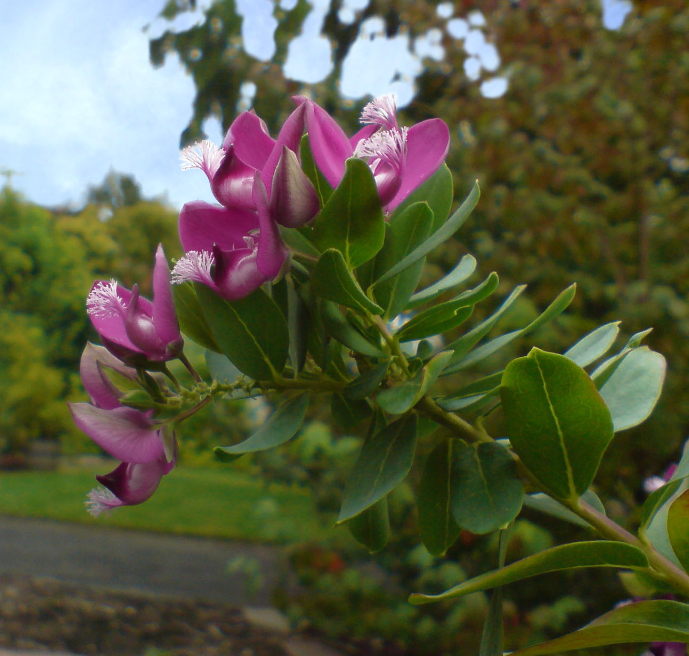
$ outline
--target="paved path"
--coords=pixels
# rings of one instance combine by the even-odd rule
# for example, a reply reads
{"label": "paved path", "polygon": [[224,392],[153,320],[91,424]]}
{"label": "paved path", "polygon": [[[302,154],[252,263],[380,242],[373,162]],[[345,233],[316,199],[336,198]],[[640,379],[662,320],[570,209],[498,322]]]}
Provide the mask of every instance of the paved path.
{"label": "paved path", "polygon": [[[271,595],[279,576],[280,549],[271,546],[164,535],[103,527],[83,526],[36,519],[29,519],[0,516],[0,573],[15,573],[54,578],[69,583],[101,586],[120,589],[137,589],[159,594],[199,598],[245,606],[271,606]],[[238,573],[230,575],[226,571],[228,562],[241,555],[259,560],[263,583],[255,596],[247,593],[245,575]]]}

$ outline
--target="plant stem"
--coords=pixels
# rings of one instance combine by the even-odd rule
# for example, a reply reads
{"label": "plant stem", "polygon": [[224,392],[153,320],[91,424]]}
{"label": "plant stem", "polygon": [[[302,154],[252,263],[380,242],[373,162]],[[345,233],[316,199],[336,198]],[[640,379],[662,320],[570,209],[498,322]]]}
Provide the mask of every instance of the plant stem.
{"label": "plant stem", "polygon": [[411,377],[411,374],[406,357],[402,351],[399,343],[391,333],[382,318],[378,315],[369,315],[369,319],[376,327],[384,339],[393,355],[398,359],[400,365],[407,377]]}
{"label": "plant stem", "polygon": [[182,352],[178,357],[180,361],[190,373],[196,382],[201,382],[202,380],[201,376],[200,376],[191,363],[188,359],[186,355]]}
{"label": "plant stem", "polygon": [[467,437],[473,442],[493,442],[493,439],[484,431],[477,429],[468,422],[455,414],[444,410],[437,405],[433,400],[426,396],[424,396],[415,407],[440,424],[459,434],[463,437]]}
{"label": "plant stem", "polygon": [[685,595],[689,596],[689,575],[683,571],[659,552],[652,546],[645,543],[591,506],[580,498],[573,501],[562,501],[567,507],[594,527],[605,538],[626,543],[641,549],[646,555],[652,568]]}

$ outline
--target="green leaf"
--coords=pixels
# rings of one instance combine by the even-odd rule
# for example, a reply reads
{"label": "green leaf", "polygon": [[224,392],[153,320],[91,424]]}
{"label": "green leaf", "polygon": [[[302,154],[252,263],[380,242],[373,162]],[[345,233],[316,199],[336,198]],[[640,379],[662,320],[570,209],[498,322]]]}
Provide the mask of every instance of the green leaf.
{"label": "green leaf", "polygon": [[403,414],[412,408],[434,384],[451,356],[451,352],[441,352],[435,356],[411,378],[401,382],[379,393],[376,398],[377,404],[385,411],[391,414]]}
{"label": "green leaf", "polygon": [[588,334],[563,354],[581,367],[585,367],[604,355],[612,346],[619,333],[619,322],[613,322],[601,326]]}
{"label": "green leaf", "polygon": [[320,297],[358,310],[375,314],[382,314],[383,308],[379,306],[368,298],[348,269],[341,251],[330,249],[324,252],[318,261],[312,275],[312,283],[314,291]]}
{"label": "green leaf", "polygon": [[565,356],[546,352],[533,348],[529,355],[512,361],[504,371],[501,389],[501,397],[512,447],[539,482],[556,496],[565,499],[575,499],[588,488],[594,477],[603,454],[614,434],[610,412],[586,372]]}
{"label": "green leaf", "polygon": [[463,409],[488,396],[494,396],[499,394],[499,388],[502,378],[503,372],[501,371],[473,382],[446,396],[441,398],[435,399],[436,403],[443,409],[449,411],[454,411]]}
{"label": "green leaf", "polygon": [[[447,348],[454,351],[453,364],[445,373],[454,373],[475,363],[495,352],[488,348],[493,342],[484,345],[469,356],[465,357],[482,338],[489,333],[499,320],[511,307],[525,289],[527,285],[521,285],[514,289],[508,297],[493,314],[465,334],[449,344]],[[481,356],[475,355],[481,350],[485,351],[485,355]]]}
{"label": "green leaf", "polygon": [[505,567],[491,571],[462,583],[441,594],[435,595],[412,594],[408,600],[413,604],[422,604],[460,597],[473,592],[485,590],[542,574],[557,571],[572,569],[594,567],[609,567],[629,569],[649,567],[648,559],[640,549],[624,543],[603,540],[595,541],[572,543],[551,548],[513,563]]}
{"label": "green leaf", "polygon": [[309,396],[306,392],[281,404],[264,425],[254,434],[239,444],[225,447],[215,447],[214,454],[222,461],[227,455],[232,456],[269,449],[281,445],[294,437],[303,424],[308,406]]}
{"label": "green leaf", "polygon": [[452,478],[451,501],[453,517],[459,526],[477,534],[483,534],[504,527],[515,518],[521,509],[523,496],[523,487],[517,471],[514,459],[507,449],[495,443],[479,443],[459,449],[455,460],[455,473]]}
{"label": "green leaf", "polygon": [[344,395],[351,399],[360,400],[366,398],[377,389],[379,385],[385,377],[387,373],[389,362],[386,362],[372,367],[359,375],[358,377],[348,384],[344,390]]}
{"label": "green leaf", "polygon": [[658,512],[670,498],[676,494],[685,479],[676,479],[660,487],[650,494],[645,501],[642,507],[640,517],[639,536],[644,538],[646,534],[646,530],[655,518]]}
{"label": "green leaf", "polygon": [[427,202],[433,213],[433,232],[437,231],[448,218],[453,200],[453,179],[452,174],[447,165],[443,164],[438,171],[415,190],[396,208],[391,220],[395,220],[396,216],[403,212],[410,206],[418,202]]}
{"label": "green leaf", "polygon": [[[460,359],[459,355],[463,350],[464,354],[477,343],[478,339],[474,341],[475,335],[466,343],[460,342],[471,333],[469,333],[446,347],[455,351],[455,358],[459,361],[447,369],[446,374],[454,373],[471,366],[495,353],[515,340],[536,330],[561,314],[570,304],[576,294],[576,285],[573,284],[558,295],[542,314],[525,327],[498,337],[483,345],[471,353]],[[507,302],[515,300],[517,295],[523,291],[523,286],[515,289],[510,296],[503,304],[498,312],[504,311]],[[486,334],[490,328],[487,329],[481,337]]]}
{"label": "green leaf", "polygon": [[206,364],[213,380],[223,384],[233,384],[242,373],[237,368],[225,355],[208,350],[206,350],[205,355]]}
{"label": "green leaf", "polygon": [[291,277],[287,277],[287,302],[288,308],[287,312],[289,335],[289,355],[292,366],[296,374],[302,370],[306,361],[307,351],[309,316],[308,308],[294,286],[294,282]]}
{"label": "green leaf", "polygon": [[685,572],[689,572],[689,491],[685,491],[673,501],[668,510],[667,523],[668,534],[671,546]]}
{"label": "green leaf", "polygon": [[337,523],[341,523],[352,518],[371,506],[392,491],[406,476],[411,468],[415,451],[418,419],[415,414],[410,413],[382,429],[381,431],[367,438],[364,443],[345,488],[343,502]]}
{"label": "green leaf", "polygon": [[352,431],[357,427],[359,423],[371,417],[373,411],[369,403],[365,400],[356,400],[345,398],[342,394],[334,393],[332,397],[331,408],[332,417],[335,423],[346,431]]}
{"label": "green leaf", "polygon": [[343,316],[335,303],[325,301],[320,304],[320,314],[327,333],[343,345],[356,352],[372,357],[388,357],[386,353],[378,346],[374,344],[365,336],[350,324]]}
{"label": "green leaf", "polygon": [[310,240],[310,228],[287,228],[283,226],[279,226],[280,230],[280,234],[283,242],[293,250],[310,256],[316,258],[320,257],[320,252]]}
{"label": "green leaf", "polygon": [[666,362],[664,356],[644,346],[631,350],[622,360],[608,379],[599,389],[601,396],[610,410],[615,432],[633,427],[641,423],[650,415],[660,396],[666,371]]}
{"label": "green leaf", "polygon": [[[524,496],[524,505],[532,509],[586,528],[590,528],[590,524],[563,505],[554,499],[543,493],[537,493]],[[605,516],[605,508],[597,495],[588,489],[581,498]]]}
{"label": "green leaf", "polygon": [[689,605],[673,601],[654,600],[634,603],[621,606],[600,617],[581,629],[562,637],[537,645],[512,652],[510,656],[543,656],[549,654],[560,654],[565,651],[617,644],[644,642],[689,642]]}
{"label": "green leaf", "polygon": [[619,353],[614,356],[603,361],[593,372],[591,376],[599,390],[613,374],[627,356],[633,349],[638,348],[644,337],[650,333],[652,329],[639,332],[631,336],[627,343]]}
{"label": "green leaf", "polygon": [[223,352],[241,372],[256,380],[271,380],[281,373],[287,359],[289,344],[287,321],[275,302],[259,288],[246,297],[235,301],[226,301],[215,294],[211,289],[197,282],[195,288],[207,322],[217,343]]}
{"label": "green leaf", "polygon": [[653,516],[648,520],[644,517],[645,513],[642,509],[642,520],[646,523],[641,525],[639,533],[658,551],[664,556],[679,567],[682,566],[672,546],[669,534],[668,519],[669,511],[674,501],[687,490],[689,479],[685,478],[672,480],[662,497],[656,497],[655,508],[650,508],[653,512]]}
{"label": "green leaf", "polygon": [[176,312],[181,331],[195,342],[205,348],[218,353],[223,352],[216,342],[210,327],[207,322],[192,283],[184,283],[172,286]]}
{"label": "green leaf", "polygon": [[300,147],[300,156],[302,169],[314,186],[319,196],[321,207],[325,205],[332,194],[333,190],[325,177],[316,166],[310,146],[308,134],[304,134],[301,140]]}
{"label": "green leaf", "polygon": [[445,439],[429,454],[424,467],[417,495],[418,522],[421,539],[427,550],[434,556],[444,555],[448,548],[455,542],[461,530],[452,516],[451,499],[451,490],[453,478],[456,474],[454,463],[457,451],[463,442],[451,439]]}
{"label": "green leaf", "polygon": [[387,498],[388,497],[384,497],[376,503],[351,519],[347,523],[351,534],[358,542],[366,547],[370,553],[375,553],[383,549],[386,545],[390,536],[390,527]]}
{"label": "green leaf", "polygon": [[478,183],[475,183],[470,193],[465,200],[449,219],[425,241],[389,270],[380,278],[374,282],[375,286],[395,276],[429,253],[438,246],[442,245],[448,239],[459,229],[469,216],[478,201],[480,194]]}
{"label": "green leaf", "polygon": [[316,218],[313,233],[313,241],[321,250],[336,249],[341,253],[348,268],[353,269],[373,258],[383,245],[385,234],[385,223],[376,184],[371,171],[366,162],[358,158],[351,158],[346,161],[344,176]]}
{"label": "green leaf", "polygon": [[428,302],[432,300],[444,292],[460,284],[469,278],[473,273],[476,267],[476,259],[467,253],[460,261],[456,267],[445,276],[433,284],[421,291],[415,294],[411,297],[406,309],[412,309]]}
{"label": "green leaf", "polygon": [[[373,278],[379,277],[427,239],[432,229],[433,215],[428,205],[423,202],[411,205],[402,213],[397,213],[391,218],[383,247],[375,259]],[[426,259],[422,258],[404,271],[375,288],[375,298],[380,305],[385,308],[385,316],[389,318],[394,317],[403,311],[409,299],[418,285]]]}

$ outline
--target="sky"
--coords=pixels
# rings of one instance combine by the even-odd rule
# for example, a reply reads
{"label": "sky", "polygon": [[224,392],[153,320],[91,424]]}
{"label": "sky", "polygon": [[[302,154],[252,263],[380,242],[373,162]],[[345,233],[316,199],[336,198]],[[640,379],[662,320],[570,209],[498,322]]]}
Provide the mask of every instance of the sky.
{"label": "sky", "polygon": [[[100,183],[110,170],[133,175],[142,185],[144,196],[161,196],[177,207],[192,199],[213,200],[205,176],[199,171],[180,171],[178,138],[190,119],[195,86],[173,54],[162,68],[154,69],[148,59],[148,40],[161,34],[170,24],[157,17],[164,0],[138,0],[134,2],[95,2],[91,0],[5,0],[0,3],[0,91],[0,171],[12,170],[12,185],[38,204],[81,206],[87,186]],[[443,30],[465,50],[464,70],[487,97],[498,97],[508,91],[508,79],[500,75],[499,47],[485,39],[486,18],[477,10],[464,16],[456,15],[451,1],[438,5],[439,27],[412,41],[405,33],[387,39],[381,18],[367,19],[342,70],[341,93],[352,100],[395,91],[402,107],[414,97],[414,78],[421,72],[423,57],[443,60]],[[330,43],[319,34],[331,0],[309,0],[313,6],[301,35],[290,44],[285,70],[288,76],[306,83],[320,82],[330,71]],[[271,58],[275,46],[269,36],[276,26],[272,0],[237,0],[238,11],[244,15],[244,48],[261,61]],[[629,0],[604,0],[604,25],[618,30],[630,8]],[[347,24],[367,4],[366,0],[344,0],[338,19]],[[184,30],[202,18],[201,12],[180,15],[173,26]],[[223,141],[218,122],[210,120],[203,126],[211,140]],[[296,0],[277,0],[284,9],[291,9]],[[378,66],[363,65],[374,60]]]}

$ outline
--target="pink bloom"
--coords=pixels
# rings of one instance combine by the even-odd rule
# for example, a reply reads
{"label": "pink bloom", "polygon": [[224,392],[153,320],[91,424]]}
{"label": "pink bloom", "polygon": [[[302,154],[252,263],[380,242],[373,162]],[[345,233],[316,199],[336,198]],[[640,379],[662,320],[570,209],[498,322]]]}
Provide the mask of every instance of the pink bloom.
{"label": "pink bloom", "polygon": [[441,166],[449,150],[449,129],[441,119],[430,119],[408,128],[397,126],[395,96],[389,95],[375,99],[363,109],[360,120],[366,126],[350,139],[327,112],[308,99],[301,99],[306,106],[306,124],[314,160],[325,177],[334,188],[338,185],[344,173],[345,160],[352,157],[366,158],[377,182],[381,202],[388,213],[394,209]]}
{"label": "pink bloom", "polygon": [[241,113],[230,126],[221,148],[209,141],[204,141],[184,149],[181,155],[183,169],[199,168],[207,175],[214,195],[219,202],[228,209],[257,209],[254,186],[257,173],[265,190],[273,220],[287,227],[298,227],[313,219],[320,209],[317,193],[308,178],[301,169],[297,156],[304,127],[305,106],[301,102],[285,122],[276,140],[270,137],[265,123],[252,111]]}
{"label": "pink bloom", "polygon": [[120,405],[121,392],[111,383],[107,375],[107,368],[113,369],[117,374],[135,380],[136,372],[133,368],[125,366],[104,348],[88,344],[82,355],[80,371],[85,388],[93,403],[72,403],[68,404],[76,425],[105,451],[123,463],[108,475],[95,477],[109,490],[93,490],[89,496],[88,506],[91,513],[97,515],[118,506],[139,504],[149,498],[157,487],[163,475],[167,474],[174,466],[176,458],[176,445],[174,433],[166,432],[165,426],[157,425],[152,418],[152,411],[143,412],[136,409]]}
{"label": "pink bloom", "polygon": [[87,299],[87,310],[94,327],[99,334],[104,345],[116,356],[125,362],[144,365],[149,362],[160,362],[169,360],[178,356],[183,346],[183,339],[179,330],[171,288],[170,271],[162,247],[160,245],[156,253],[153,277],[153,302],[141,297],[136,284],[130,291],[115,282],[97,281],[92,288]]}

